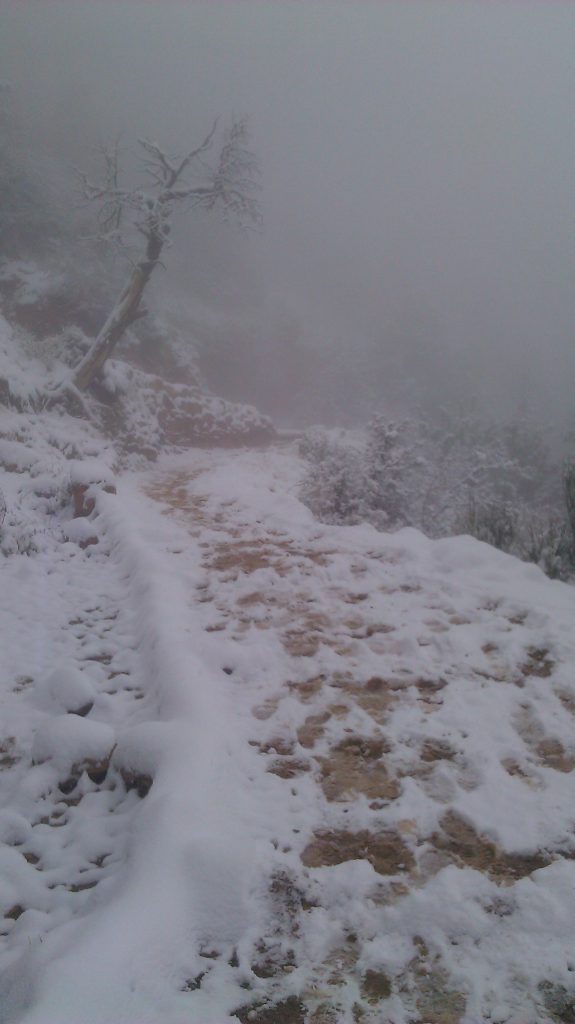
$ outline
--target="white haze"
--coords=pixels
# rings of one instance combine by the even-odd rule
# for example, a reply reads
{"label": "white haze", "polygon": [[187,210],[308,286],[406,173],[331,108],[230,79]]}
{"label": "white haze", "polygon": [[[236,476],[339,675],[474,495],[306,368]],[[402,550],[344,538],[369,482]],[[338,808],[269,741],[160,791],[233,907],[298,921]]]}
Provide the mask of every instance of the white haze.
{"label": "white haze", "polygon": [[[122,131],[127,142],[145,134],[177,151],[195,143],[216,115],[249,114],[263,173],[264,233],[245,239],[211,221],[180,220],[175,250],[159,290],[173,304],[219,308],[264,339],[287,322],[304,361],[315,350],[318,394],[332,388],[331,409],[354,418],[383,402],[394,408],[406,401],[480,400],[482,408],[498,414],[526,410],[568,425],[575,387],[574,188],[575,6],[571,3],[408,0],[399,3],[219,2],[112,0],[26,3],[3,3],[0,76],[14,88],[31,146],[43,145],[66,166],[89,164],[92,145]],[[282,380],[273,380],[274,366],[240,366],[235,388],[268,407],[282,391]],[[283,417],[289,418],[289,398],[276,401]],[[334,359],[346,372],[333,375]]]}

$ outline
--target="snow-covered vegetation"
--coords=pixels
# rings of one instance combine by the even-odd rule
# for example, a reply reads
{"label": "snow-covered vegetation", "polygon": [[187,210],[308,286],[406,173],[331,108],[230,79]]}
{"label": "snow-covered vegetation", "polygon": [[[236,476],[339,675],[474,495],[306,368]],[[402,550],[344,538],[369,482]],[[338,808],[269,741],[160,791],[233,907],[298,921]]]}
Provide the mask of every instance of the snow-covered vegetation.
{"label": "snow-covered vegetation", "polygon": [[366,521],[381,529],[395,529],[406,525],[415,526],[434,538],[464,533],[539,565],[549,576],[570,579],[575,571],[575,521],[573,495],[575,472],[572,460],[554,460],[542,434],[529,423],[487,424],[462,414],[441,416],[435,423],[416,421],[394,422],[377,415],[364,431],[327,431],[318,427],[304,434],[299,449],[310,465],[302,484],[301,496],[318,517],[328,523],[351,524]]}

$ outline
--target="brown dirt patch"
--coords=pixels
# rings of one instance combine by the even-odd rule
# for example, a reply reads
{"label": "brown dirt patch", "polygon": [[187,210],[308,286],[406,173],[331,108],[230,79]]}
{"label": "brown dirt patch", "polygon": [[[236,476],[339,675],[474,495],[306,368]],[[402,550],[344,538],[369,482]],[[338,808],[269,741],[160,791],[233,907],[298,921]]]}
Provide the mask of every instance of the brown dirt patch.
{"label": "brown dirt patch", "polygon": [[297,734],[297,738],[300,745],[307,749],[312,748],[315,744],[324,734],[324,727],[330,716],[329,711],[309,716],[308,716],[298,730]]}
{"label": "brown dirt patch", "polygon": [[535,778],[527,765],[521,763],[513,758],[506,758],[501,763],[504,768],[510,776],[519,778],[533,788],[541,788],[541,783]]}
{"label": "brown dirt patch", "polygon": [[414,684],[420,693],[424,695],[436,694],[442,690],[447,686],[447,681],[442,678],[437,679],[425,678],[419,678],[414,681]]}
{"label": "brown dirt patch", "polygon": [[238,571],[249,575],[261,569],[272,568],[281,575],[285,575],[285,568],[277,558],[277,553],[272,546],[266,546],[253,541],[242,541],[238,540],[233,543],[217,544],[214,550],[212,560],[205,563],[206,568],[222,572]]}
{"label": "brown dirt patch", "polygon": [[16,742],[14,737],[9,737],[0,743],[0,770],[6,770],[18,763],[19,759],[16,749]]}
{"label": "brown dirt patch", "polygon": [[563,707],[571,714],[575,716],[575,693],[568,692],[564,691],[558,691],[557,695]]}
{"label": "brown dirt patch", "polygon": [[257,720],[264,721],[272,717],[277,709],[280,702],[280,697],[276,697],[270,698],[260,705],[255,706],[252,710],[252,714]]}
{"label": "brown dirt patch", "polygon": [[292,758],[275,759],[266,771],[284,779],[291,779],[309,771],[311,767],[310,763],[304,759]]}
{"label": "brown dirt patch", "polygon": [[189,484],[203,473],[202,468],[194,471],[181,471],[152,483],[144,489],[147,495],[158,502],[169,505],[174,508],[187,510],[191,499],[188,490]]}
{"label": "brown dirt patch", "polygon": [[19,904],[14,904],[9,910],[4,913],[4,917],[10,920],[17,920],[25,912],[25,908]]}
{"label": "brown dirt patch", "polygon": [[528,704],[523,706],[515,717],[514,722],[516,729],[526,745],[544,766],[566,773],[571,772],[575,767],[575,756],[572,752],[568,753],[559,739],[545,735],[543,726],[532,707]]}
{"label": "brown dirt patch", "polygon": [[420,759],[425,763],[432,763],[443,760],[452,761],[456,755],[457,752],[445,741],[433,739],[425,740],[422,745],[420,753]]}
{"label": "brown dirt patch", "polygon": [[308,632],[305,628],[286,631],[282,637],[282,643],[287,653],[293,657],[312,657],[316,655],[320,645],[321,639],[321,635]]}
{"label": "brown dirt patch", "polygon": [[422,969],[418,974],[416,984],[418,993],[416,1000],[417,1009],[420,1015],[420,1020],[426,1024],[459,1024],[466,1010],[466,1000],[463,994],[450,987],[447,973],[440,968],[433,968],[427,972]]}
{"label": "brown dirt patch", "polygon": [[499,649],[497,644],[494,642],[489,642],[484,644],[481,649],[484,654],[488,655],[494,653]]}
{"label": "brown dirt patch", "polygon": [[527,652],[527,658],[521,669],[524,675],[544,678],[548,678],[552,673],[555,667],[555,663],[549,654],[549,650],[545,648],[538,648],[530,647]]}
{"label": "brown dirt patch", "polygon": [[347,694],[365,711],[370,715],[377,724],[383,724],[387,719],[391,708],[397,701],[397,690],[404,684],[397,684],[396,681],[378,677],[372,677],[364,684],[354,681],[352,675],[343,675],[339,678],[333,678],[330,683]]}
{"label": "brown dirt patch", "polygon": [[415,862],[412,854],[399,835],[392,832],[376,834],[366,830],[354,833],[341,830],[317,832],[302,854],[302,862],[307,867],[312,868],[332,866],[352,860],[367,860],[379,875],[392,875],[411,870]]}
{"label": "brown dirt patch", "polygon": [[575,767],[575,756],[567,753],[562,743],[558,739],[546,738],[537,743],[536,752],[541,761],[548,767],[564,773],[570,773]]}
{"label": "brown dirt patch", "polygon": [[238,598],[237,605],[241,607],[250,607],[254,605],[261,604],[268,606],[278,604],[277,597],[274,595],[269,595],[261,591],[253,591]]}
{"label": "brown dirt patch", "polygon": [[315,697],[321,690],[326,678],[324,674],[320,674],[303,681],[302,682],[288,681],[286,685],[292,691],[296,694],[301,701],[306,702]]}
{"label": "brown dirt patch", "polygon": [[374,1005],[390,997],[392,989],[390,980],[385,973],[375,970],[368,970],[362,977],[360,985],[361,996],[370,1004]]}
{"label": "brown dirt patch", "polygon": [[329,801],[351,799],[358,794],[363,794],[369,799],[393,800],[399,796],[401,789],[400,783],[394,777],[390,776],[382,760],[383,754],[389,751],[389,746],[383,738],[372,738],[360,736],[353,736],[343,740],[332,749],[328,756],[319,760],[321,768],[321,782],[324,794]]}
{"label": "brown dirt patch", "polygon": [[431,836],[434,848],[441,851],[460,867],[467,867],[483,872],[496,882],[511,882],[529,875],[534,871],[546,866],[551,862],[552,857],[541,851],[530,854],[508,854],[498,849],[495,843],[480,834],[454,811],[448,811],[441,820],[441,831]]}
{"label": "brown dirt patch", "polygon": [[297,996],[292,996],[276,1004],[264,1003],[247,1005],[235,1010],[234,1014],[242,1024],[305,1024],[306,1007]]}
{"label": "brown dirt patch", "polygon": [[315,1007],[309,1018],[309,1024],[339,1024],[341,1017],[341,1011],[337,1006],[324,1002]]}
{"label": "brown dirt patch", "polygon": [[289,737],[279,736],[275,736],[270,739],[256,744],[262,754],[273,753],[284,756],[292,754],[294,749],[294,740]]}

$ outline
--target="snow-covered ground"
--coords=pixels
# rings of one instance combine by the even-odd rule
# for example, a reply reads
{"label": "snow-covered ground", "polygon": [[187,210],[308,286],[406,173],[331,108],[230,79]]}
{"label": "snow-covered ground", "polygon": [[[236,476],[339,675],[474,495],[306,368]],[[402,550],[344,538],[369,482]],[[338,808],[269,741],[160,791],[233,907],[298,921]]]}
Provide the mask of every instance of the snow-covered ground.
{"label": "snow-covered ground", "polygon": [[[74,528],[65,506],[47,520],[41,494],[28,507],[43,525],[36,553],[3,560],[1,593],[0,882],[0,1021],[4,1024],[257,1024],[457,1024],[553,1024],[575,1020],[575,738],[575,590],[471,538],[431,541],[411,529],[387,536],[369,528],[319,525],[296,497],[302,466],[289,444],[261,450],[202,452],[166,457],[148,472],[126,473],[117,481],[118,495],[98,493],[95,511]],[[17,474],[4,473],[0,485],[9,492]],[[103,457],[85,441],[80,457]]]}

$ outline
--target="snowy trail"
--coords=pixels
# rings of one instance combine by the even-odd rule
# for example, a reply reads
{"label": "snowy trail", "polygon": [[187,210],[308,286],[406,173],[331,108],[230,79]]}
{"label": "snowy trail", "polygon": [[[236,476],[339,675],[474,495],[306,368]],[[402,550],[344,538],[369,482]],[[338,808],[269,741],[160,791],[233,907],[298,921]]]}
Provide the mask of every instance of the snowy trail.
{"label": "snowy trail", "polygon": [[68,707],[46,693],[42,682],[53,672],[60,679],[73,668],[93,691],[90,720],[120,731],[156,715],[158,709],[142,690],[142,665],[137,649],[133,613],[127,601],[127,591],[104,537],[98,546],[85,549],[63,542],[58,522],[44,530],[42,551],[33,558],[12,559],[4,564],[0,615],[4,626],[0,676],[7,684],[2,693],[2,774],[0,778],[0,820],[2,871],[1,898],[4,914],[0,944],[1,983],[0,1020],[8,1019],[33,997],[40,949],[64,948],[80,923],[113,897],[126,862],[130,823],[140,802],[136,793],[96,770],[93,779],[85,771],[77,782],[66,763],[62,772],[50,762],[33,764],[34,736],[48,735],[51,724],[85,722],[65,713]]}
{"label": "snowy trail", "polygon": [[[96,523],[108,551],[81,555],[57,620],[47,622],[50,636],[65,628],[65,608],[99,584],[101,597],[67,629],[100,670],[101,701],[90,714],[114,725],[118,739],[106,783],[95,787],[83,777],[78,822],[86,830],[95,798],[105,799],[117,865],[78,912],[60,920],[46,904],[50,927],[33,933],[36,899],[9,930],[7,958],[14,960],[28,942],[0,1020],[25,1024],[220,1023],[234,1018],[259,1024],[333,1024],[337,1022],[547,1024],[569,1020],[575,1004],[572,951],[575,902],[573,679],[575,591],[467,537],[431,543],[414,530],[386,536],[368,527],[341,528],[319,525],[295,497],[301,466],[287,447],[259,451],[200,452],[166,460],[153,473],[125,476],[117,497],[102,496]],[[25,765],[14,792],[29,790],[34,770]],[[80,827],[63,846],[78,851],[84,840]],[[15,608],[15,629],[25,610]]]}

